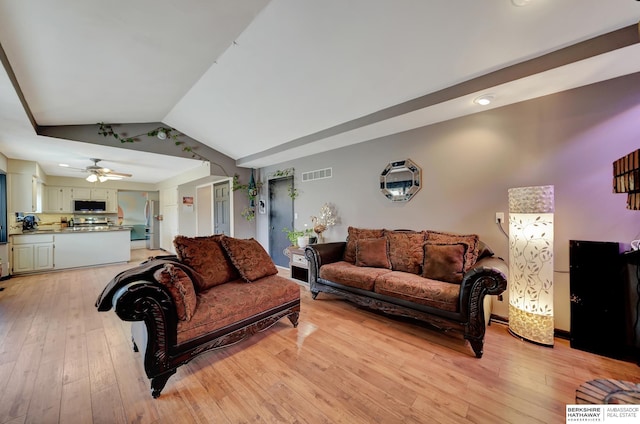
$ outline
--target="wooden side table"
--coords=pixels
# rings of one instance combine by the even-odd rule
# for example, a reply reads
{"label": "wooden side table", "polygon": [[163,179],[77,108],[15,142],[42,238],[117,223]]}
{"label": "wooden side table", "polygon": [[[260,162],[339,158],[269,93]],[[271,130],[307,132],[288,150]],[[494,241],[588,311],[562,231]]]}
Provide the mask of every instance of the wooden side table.
{"label": "wooden side table", "polygon": [[286,249],[287,255],[290,259],[289,263],[290,267],[291,277],[298,280],[308,283],[308,262],[304,255],[304,250],[296,246],[291,246]]}

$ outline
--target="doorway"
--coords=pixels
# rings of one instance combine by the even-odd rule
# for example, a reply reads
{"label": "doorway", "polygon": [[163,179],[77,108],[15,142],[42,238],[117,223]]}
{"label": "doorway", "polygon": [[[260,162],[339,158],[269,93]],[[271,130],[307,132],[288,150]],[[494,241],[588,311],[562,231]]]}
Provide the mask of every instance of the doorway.
{"label": "doorway", "polygon": [[224,234],[229,236],[233,235],[231,229],[232,228],[231,215],[232,202],[230,194],[230,180],[215,182],[196,187],[196,236],[206,236],[214,234]]}
{"label": "doorway", "polygon": [[269,180],[269,251],[272,259],[276,265],[289,268],[289,259],[282,252],[291,245],[285,232],[283,232],[283,228],[294,229],[294,209],[293,200],[289,194],[290,191],[293,187],[293,176]]}
{"label": "doorway", "polygon": [[230,185],[229,181],[214,184],[214,230],[215,234],[224,234],[231,237],[230,212]]}
{"label": "doorway", "polygon": [[196,236],[207,236],[213,234],[213,217],[212,184],[207,184],[196,188],[196,204],[197,208],[196,215]]}

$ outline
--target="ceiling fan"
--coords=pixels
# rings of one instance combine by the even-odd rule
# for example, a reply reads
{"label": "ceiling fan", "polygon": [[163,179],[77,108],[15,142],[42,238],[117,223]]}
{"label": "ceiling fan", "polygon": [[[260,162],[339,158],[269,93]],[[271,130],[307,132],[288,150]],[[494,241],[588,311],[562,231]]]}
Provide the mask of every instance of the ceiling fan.
{"label": "ceiling fan", "polygon": [[121,173],[116,172],[108,168],[103,167],[98,165],[101,159],[91,158],[90,160],[94,162],[93,165],[88,166],[81,171],[85,172],[89,174],[86,179],[89,182],[94,182],[98,181],[103,182],[109,180],[119,180],[125,178],[131,177],[131,174]]}

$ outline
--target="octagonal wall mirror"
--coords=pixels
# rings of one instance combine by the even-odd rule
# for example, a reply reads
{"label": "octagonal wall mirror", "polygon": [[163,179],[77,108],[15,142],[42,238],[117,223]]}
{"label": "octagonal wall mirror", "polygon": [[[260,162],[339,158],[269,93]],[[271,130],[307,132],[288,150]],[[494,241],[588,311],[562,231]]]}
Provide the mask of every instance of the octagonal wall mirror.
{"label": "octagonal wall mirror", "polygon": [[380,188],[382,193],[389,199],[394,202],[407,202],[421,189],[421,168],[409,159],[404,160],[391,162],[385,167],[380,176]]}

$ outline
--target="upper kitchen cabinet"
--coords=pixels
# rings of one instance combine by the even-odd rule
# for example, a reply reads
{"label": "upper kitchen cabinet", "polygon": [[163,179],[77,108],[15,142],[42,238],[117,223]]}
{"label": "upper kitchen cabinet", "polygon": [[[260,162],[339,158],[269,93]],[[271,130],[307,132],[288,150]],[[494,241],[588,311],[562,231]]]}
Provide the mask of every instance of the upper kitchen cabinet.
{"label": "upper kitchen cabinet", "polygon": [[73,200],[108,200],[111,195],[117,192],[117,190],[102,188],[73,187],[71,195]]}
{"label": "upper kitchen cabinet", "polygon": [[68,187],[46,186],[44,189],[44,196],[43,211],[53,213],[72,213],[72,203],[71,198],[72,188]]}
{"label": "upper kitchen cabinet", "polygon": [[102,200],[106,201],[107,212],[117,213],[117,189],[98,188],[72,187],[71,190],[71,200]]}
{"label": "upper kitchen cabinet", "polygon": [[118,191],[114,189],[108,189],[107,191],[107,195],[106,199],[107,203],[107,212],[116,213],[118,213]]}
{"label": "upper kitchen cabinet", "polygon": [[74,187],[72,188],[71,189],[71,198],[75,200],[91,200],[91,193],[92,189],[91,188],[79,187]]}
{"label": "upper kitchen cabinet", "polygon": [[22,212],[27,213],[42,212],[43,184],[36,177],[32,175],[15,173],[9,173],[8,177],[10,196],[9,208],[11,212]]}
{"label": "upper kitchen cabinet", "polygon": [[8,199],[9,212],[16,212],[33,213],[42,211],[43,201],[43,183],[42,181],[45,176],[37,162],[9,159],[7,163]]}

